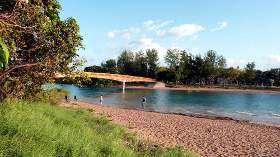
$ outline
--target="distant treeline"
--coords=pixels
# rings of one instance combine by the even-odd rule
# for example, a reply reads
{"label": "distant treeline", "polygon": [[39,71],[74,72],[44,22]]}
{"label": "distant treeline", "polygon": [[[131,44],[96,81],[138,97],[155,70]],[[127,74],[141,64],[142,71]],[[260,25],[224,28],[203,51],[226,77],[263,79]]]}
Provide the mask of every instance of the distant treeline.
{"label": "distant treeline", "polygon": [[265,86],[280,86],[280,68],[266,71],[256,70],[254,62],[250,62],[244,68],[234,67],[227,67],[227,61],[223,56],[219,55],[213,50],[209,50],[203,55],[194,55],[185,50],[171,49],[168,50],[164,59],[167,67],[159,66],[159,61],[158,52],[154,49],[147,49],[149,50],[135,52],[127,50],[124,50],[116,60],[110,59],[104,62],[99,66],[96,65],[84,68],[84,71],[91,72],[95,72],[114,73],[138,76],[151,77],[163,82],[185,85],[216,85],[220,84],[225,85],[237,85],[242,86],[242,85]]}

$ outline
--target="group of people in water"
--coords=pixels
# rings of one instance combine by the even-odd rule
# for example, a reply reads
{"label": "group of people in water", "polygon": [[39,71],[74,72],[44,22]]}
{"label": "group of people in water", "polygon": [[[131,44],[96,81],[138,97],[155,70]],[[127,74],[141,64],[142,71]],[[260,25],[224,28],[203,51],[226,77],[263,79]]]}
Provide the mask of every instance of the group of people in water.
{"label": "group of people in water", "polygon": [[[142,109],[144,109],[147,102],[147,100],[145,96],[143,96],[141,101],[141,105]],[[100,100],[99,101],[102,106],[103,103],[103,95],[100,95]],[[69,100],[68,95],[65,95],[65,101],[68,102],[69,102]],[[75,97],[74,95],[73,100],[76,101],[78,100],[76,95]]]}

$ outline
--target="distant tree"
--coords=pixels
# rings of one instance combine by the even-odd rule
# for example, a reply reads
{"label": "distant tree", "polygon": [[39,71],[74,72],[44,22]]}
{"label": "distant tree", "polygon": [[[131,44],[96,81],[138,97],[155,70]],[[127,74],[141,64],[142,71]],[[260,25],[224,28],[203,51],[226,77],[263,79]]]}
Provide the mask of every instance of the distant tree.
{"label": "distant tree", "polygon": [[181,50],[180,57],[180,62],[178,67],[175,73],[176,77],[176,81],[177,80],[182,83],[185,83],[186,85],[190,72],[191,68],[190,61],[192,56],[189,54],[184,50],[182,52]]}
{"label": "distant tree", "polygon": [[124,74],[133,75],[134,73],[134,54],[133,52],[128,50],[124,50],[118,58],[117,61],[117,67],[118,71],[120,74]]}
{"label": "distant tree", "polygon": [[212,50],[209,50],[204,57],[204,62],[202,66],[203,66],[202,71],[203,69],[202,75],[204,76],[202,76],[205,80],[208,85],[210,82],[214,82],[214,80],[217,74],[217,56],[216,51]]}
{"label": "distant tree", "polygon": [[276,86],[280,86],[280,68],[276,68],[278,69],[272,69],[270,70],[272,77],[273,81],[274,79],[273,85]]}
{"label": "distant tree", "polygon": [[175,80],[175,73],[168,68],[163,67],[159,67],[157,70],[157,80],[159,80],[167,83],[172,82],[176,81]]}
{"label": "distant tree", "polygon": [[94,65],[93,65],[94,66],[85,67],[84,71],[87,72],[91,72],[102,73],[106,71],[100,66]]}
{"label": "distant tree", "polygon": [[218,56],[217,59],[217,64],[215,68],[217,75],[217,77],[221,79],[223,84],[225,85],[227,76],[226,61],[226,59],[222,56]]}
{"label": "distant tree", "polygon": [[197,55],[192,61],[192,70],[193,82],[195,83],[199,83],[199,85],[203,85],[205,80],[204,67],[204,62],[203,58],[199,55]]}
{"label": "distant tree", "polygon": [[256,70],[255,75],[255,80],[254,80],[256,83],[256,85],[261,85],[265,82],[265,78],[264,73],[260,70]]}
{"label": "distant tree", "polygon": [[217,61],[217,68],[220,69],[225,69],[227,65],[226,60],[223,56],[218,56]]}
{"label": "distant tree", "polygon": [[149,49],[147,50],[146,51],[146,58],[148,66],[147,69],[148,67],[148,77],[150,77],[155,78],[157,69],[158,67],[158,63],[159,57],[158,59],[158,54],[157,50],[153,49]]}
{"label": "distant tree", "polygon": [[166,64],[168,65],[169,69],[175,71],[176,69],[179,65],[180,61],[180,50],[176,49],[169,49],[168,48],[167,53],[164,59],[165,59]]}
{"label": "distant tree", "polygon": [[267,71],[264,71],[263,74],[263,81],[265,85],[270,86],[280,86],[280,68],[276,69],[271,69]]}
{"label": "distant tree", "polygon": [[227,71],[226,73],[227,79],[231,82],[229,83],[234,83],[238,84],[238,77],[240,76],[241,72],[238,68],[235,68],[231,67],[226,70]]}
{"label": "distant tree", "polygon": [[255,63],[253,62],[247,64],[244,72],[244,76],[246,83],[246,84],[250,85],[254,85],[255,84],[254,82],[256,75]]}
{"label": "distant tree", "polygon": [[146,76],[148,75],[147,66],[148,62],[147,64],[147,59],[143,51],[138,51],[140,52],[135,53],[134,64],[134,75],[139,76]]}
{"label": "distant tree", "polygon": [[106,63],[101,63],[101,66],[103,70],[104,68],[104,72],[109,73],[113,73],[111,74],[117,73],[117,64],[115,60],[114,59],[110,59],[105,62]]}

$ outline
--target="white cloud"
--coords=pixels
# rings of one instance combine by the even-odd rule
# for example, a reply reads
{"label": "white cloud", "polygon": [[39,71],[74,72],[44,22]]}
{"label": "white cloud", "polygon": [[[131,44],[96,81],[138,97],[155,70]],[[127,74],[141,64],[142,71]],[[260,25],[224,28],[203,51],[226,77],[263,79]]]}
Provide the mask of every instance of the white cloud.
{"label": "white cloud", "polygon": [[198,39],[198,35],[194,35],[191,39],[192,41],[193,39],[193,41]]}
{"label": "white cloud", "polygon": [[108,31],[107,36],[112,39],[115,38],[115,33],[113,32],[109,32]]}
{"label": "white cloud", "polygon": [[235,67],[239,66],[241,68],[245,67],[245,65],[249,62],[243,59],[237,59],[239,60],[228,58],[227,58],[227,63],[229,67]]}
{"label": "white cloud", "polygon": [[131,28],[119,30],[115,30],[107,33],[107,36],[112,39],[116,37],[116,36],[120,36],[126,39],[130,39],[133,34],[136,33],[138,33],[142,30],[139,28],[131,27]]}
{"label": "white cloud", "polygon": [[219,22],[217,27],[212,29],[211,31],[213,32],[221,30],[227,28],[229,24],[227,21],[222,21],[224,22]]}
{"label": "white cloud", "polygon": [[143,26],[145,26],[143,27],[149,31],[154,31],[159,30],[159,29],[168,25],[174,22],[172,20],[162,21],[157,21],[149,20],[145,22],[144,22]]}
{"label": "white cloud", "polygon": [[278,63],[280,63],[280,54],[269,54],[268,57],[271,61]]}
{"label": "white cloud", "polygon": [[138,33],[148,33],[150,32],[155,33],[159,37],[167,37],[172,36],[178,38],[190,36],[194,36],[190,39],[192,40],[196,40],[198,38],[197,33],[204,30],[204,29],[201,25],[191,24],[185,24],[176,26],[169,28],[164,28],[174,22],[175,21],[169,20],[149,20],[144,22],[142,26],[136,27],[132,27],[125,29],[117,29],[113,31],[107,32],[107,37],[111,39],[118,37],[121,37],[127,39],[131,39],[132,36],[137,34]]}
{"label": "white cloud", "polygon": [[129,43],[128,48],[133,51],[136,51],[150,49],[156,49],[158,52],[159,56],[159,60],[162,64],[163,63],[165,54],[166,54],[167,49],[164,47],[163,47],[159,44],[153,41],[153,39],[149,38],[141,38],[137,40]]}
{"label": "white cloud", "polygon": [[191,24],[185,24],[177,26],[171,28],[167,30],[161,30],[157,31],[157,35],[161,37],[165,37],[174,36],[179,38],[182,37],[191,36],[199,32],[204,30],[204,29],[201,25]]}
{"label": "white cloud", "polygon": [[150,20],[146,21],[145,21],[142,26],[136,27],[132,27],[125,29],[119,29],[112,31],[108,32],[107,35],[108,38],[112,39],[116,37],[122,37],[126,39],[130,39],[132,35],[133,35],[140,32],[156,31],[174,22],[170,20],[163,21],[159,20],[156,21]]}

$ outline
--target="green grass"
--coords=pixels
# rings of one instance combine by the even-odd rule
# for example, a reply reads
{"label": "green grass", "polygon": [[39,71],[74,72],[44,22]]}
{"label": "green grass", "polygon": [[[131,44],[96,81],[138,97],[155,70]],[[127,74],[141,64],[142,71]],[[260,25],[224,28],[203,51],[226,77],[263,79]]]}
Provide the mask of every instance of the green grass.
{"label": "green grass", "polygon": [[156,145],[141,142],[136,139],[135,136],[126,133],[124,129],[108,120],[107,118],[94,115],[94,110],[69,109],[41,102],[31,102],[21,101],[13,102],[0,103],[0,157],[4,156],[19,157],[28,157],[33,156],[38,157],[47,156],[68,157],[73,156],[82,157],[86,156],[99,157],[107,156],[118,157],[151,156],[187,156],[191,157],[196,156],[200,156],[195,153],[178,148],[162,148]]}

